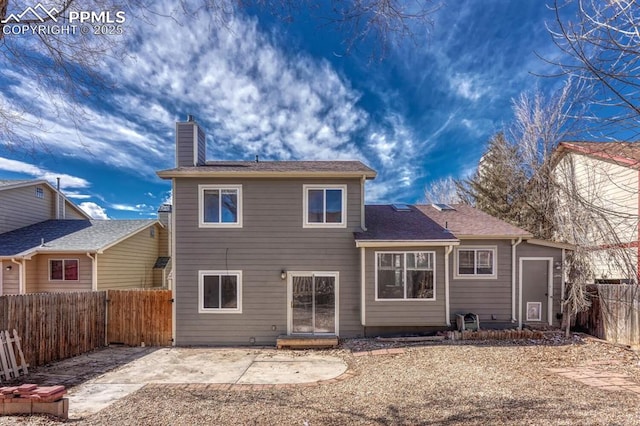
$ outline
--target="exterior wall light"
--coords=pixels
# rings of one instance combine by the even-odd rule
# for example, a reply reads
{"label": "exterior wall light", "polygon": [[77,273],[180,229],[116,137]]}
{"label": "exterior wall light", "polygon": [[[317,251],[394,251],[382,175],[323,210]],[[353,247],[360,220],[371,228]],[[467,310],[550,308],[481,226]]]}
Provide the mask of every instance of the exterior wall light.
{"label": "exterior wall light", "polygon": [[8,265],[5,269],[8,271],[11,271],[12,269],[12,265]]}
{"label": "exterior wall light", "polygon": [[285,280],[287,277],[287,271],[283,269],[282,271],[281,269],[281,273],[280,276],[282,280]]}

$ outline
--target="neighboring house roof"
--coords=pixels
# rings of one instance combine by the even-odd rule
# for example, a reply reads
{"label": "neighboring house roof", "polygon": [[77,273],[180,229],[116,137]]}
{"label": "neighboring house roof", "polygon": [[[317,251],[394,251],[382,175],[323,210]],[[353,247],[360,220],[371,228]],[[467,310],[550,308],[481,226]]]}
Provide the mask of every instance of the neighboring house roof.
{"label": "neighboring house roof", "polygon": [[[50,191],[57,192],[57,189],[55,188],[48,182],[45,180],[39,179],[37,180],[0,180],[0,191],[5,190],[13,189],[22,187],[29,186],[43,185],[49,187]],[[80,214],[88,219],[92,219],[90,215],[85,212],[79,207],[71,201],[61,192],[62,197],[65,202],[72,208]]]}
{"label": "neighboring house roof", "polygon": [[399,211],[390,205],[366,205],[365,212],[366,231],[354,233],[355,239],[359,241],[395,241],[414,242],[445,241],[458,242],[457,238],[414,206],[407,206],[406,211]]}
{"label": "neighboring house roof", "polygon": [[640,143],[632,142],[571,142],[567,141],[559,144],[556,150],[557,160],[564,154],[568,152],[573,152],[604,160],[610,162],[634,168],[640,168]]}
{"label": "neighboring house roof", "polygon": [[451,204],[452,210],[440,210],[432,205],[416,205],[415,207],[441,226],[451,231],[458,239],[503,238],[533,238],[532,234],[522,229],[496,218],[473,207],[465,204]]}
{"label": "neighboring house roof", "polygon": [[0,235],[0,257],[28,256],[36,253],[81,252],[101,252],[134,234],[158,222],[157,220],[48,220],[42,222],[5,233]]}
{"label": "neighboring house roof", "polygon": [[30,180],[0,180],[0,190],[5,189],[7,189],[4,187],[15,187],[24,186],[24,184],[28,184],[34,181]]}
{"label": "neighboring house roof", "polygon": [[208,161],[203,166],[182,167],[156,172],[161,178],[214,176],[223,177],[311,177],[315,176],[322,177],[359,177],[364,176],[368,179],[373,179],[376,175],[375,171],[359,161]]}

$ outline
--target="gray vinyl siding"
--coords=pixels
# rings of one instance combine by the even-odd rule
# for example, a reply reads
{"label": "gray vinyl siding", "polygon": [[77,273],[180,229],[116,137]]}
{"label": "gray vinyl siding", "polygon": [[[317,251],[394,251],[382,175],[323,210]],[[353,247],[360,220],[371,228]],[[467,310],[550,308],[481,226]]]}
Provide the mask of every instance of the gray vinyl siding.
{"label": "gray vinyl siding", "polygon": [[[517,247],[517,253],[518,259],[521,257],[553,257],[554,263],[558,262],[562,262],[562,250],[557,248],[548,247],[531,244],[524,242]],[[561,312],[562,288],[562,272],[553,268],[553,302],[552,315],[553,325],[560,326],[561,321],[555,316]],[[518,286],[516,292],[516,298],[518,298]],[[526,303],[523,299],[523,310]],[[523,311],[523,322],[526,317]],[[519,268],[519,263],[519,259],[516,268]],[[517,273],[519,277],[519,269],[517,269]]]}
{"label": "gray vinyl siding", "polygon": [[[451,322],[455,325],[455,315],[472,312],[479,315],[481,323],[493,321],[505,322],[511,320],[512,300],[512,260],[510,240],[461,240],[459,248],[478,246],[497,247],[496,257],[497,274],[495,278],[455,278],[456,259],[457,247],[451,252],[450,267],[450,306]],[[496,320],[491,320],[493,315]]]}
{"label": "gray vinyl siding", "polygon": [[[194,122],[184,122],[182,123],[177,123],[176,128],[177,135],[176,136],[177,145],[176,160],[176,164],[178,167],[183,166],[194,166],[194,149],[197,149],[197,165],[203,165],[206,160],[206,135],[202,128]],[[198,131],[197,144],[198,145],[194,146],[194,131]]]}
{"label": "gray vinyl siding", "polygon": [[[248,344],[253,337],[257,344],[273,344],[279,334],[287,334],[287,281],[280,278],[281,270],[294,271],[339,272],[339,335],[345,337],[361,335],[362,329],[360,322],[360,264],[359,255],[352,233],[360,230],[360,212],[361,200],[360,181],[340,179],[330,180],[306,179],[295,180],[273,179],[237,179],[186,179],[176,179],[173,187],[175,224],[174,238],[176,257],[174,263],[176,302],[176,343],[180,345],[217,344]],[[198,184],[242,184],[243,228],[223,229],[198,227]],[[319,229],[303,228],[303,184],[347,184],[347,228]],[[242,270],[242,313],[198,313],[198,274],[199,270]]]}
{"label": "gray vinyl siding", "polygon": [[[365,252],[365,304],[366,308],[365,315],[365,323],[366,327],[385,326],[439,326],[446,327],[445,304],[445,290],[444,257],[445,249],[441,247],[395,247],[391,248],[367,248]],[[375,286],[376,252],[404,252],[407,251],[435,251],[435,301],[423,300],[375,301]]]}
{"label": "gray vinyl siding", "polygon": [[200,126],[196,125],[198,130],[197,161],[197,165],[204,165],[206,161],[206,135],[204,131]]}
{"label": "gray vinyl siding", "polygon": [[155,237],[151,237],[150,228],[146,228],[140,231],[98,255],[98,290],[111,289],[146,288],[163,285],[161,281],[154,282],[153,268],[159,252],[159,225],[153,225]]}
{"label": "gray vinyl siding", "polygon": [[[32,185],[22,187],[4,190],[0,191],[0,233],[8,232],[23,227],[47,220],[55,218],[55,194],[46,185]],[[36,187],[42,188],[44,192],[44,198],[36,198]]]}
{"label": "gray vinyl siding", "polygon": [[195,128],[192,124],[182,123],[176,123],[176,139],[177,143],[176,162],[176,166],[194,166],[193,161],[194,157],[193,152],[193,133]]}

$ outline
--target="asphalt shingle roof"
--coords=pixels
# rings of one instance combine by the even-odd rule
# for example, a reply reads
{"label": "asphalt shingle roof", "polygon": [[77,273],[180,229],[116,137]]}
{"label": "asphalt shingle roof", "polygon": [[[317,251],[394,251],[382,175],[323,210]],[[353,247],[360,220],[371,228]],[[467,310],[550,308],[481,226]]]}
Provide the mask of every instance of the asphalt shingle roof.
{"label": "asphalt shingle roof", "polygon": [[432,205],[416,205],[415,207],[441,226],[446,227],[458,238],[468,237],[497,236],[513,237],[517,238],[522,237],[526,238],[532,236],[529,232],[494,217],[471,206],[464,204],[452,204],[453,210],[439,210]]}
{"label": "asphalt shingle roof", "polygon": [[368,231],[354,233],[356,240],[382,240],[386,241],[401,240],[449,240],[456,241],[457,238],[414,206],[409,206],[409,211],[397,211],[390,205],[367,205],[365,208],[365,223]]}
{"label": "asphalt shingle roof", "polygon": [[42,222],[5,233],[0,235],[0,256],[11,256],[26,252],[30,252],[36,249],[40,252],[75,251],[96,251],[104,248],[115,242],[156,222],[156,220],[48,220]]}
{"label": "asphalt shingle roof", "polygon": [[376,175],[375,171],[359,161],[245,161],[207,161],[205,165],[190,167],[180,167],[168,170],[157,172],[161,175],[177,173],[183,174],[187,173],[231,175],[257,174],[264,173],[270,174],[285,173],[314,174],[362,174],[372,178]]}

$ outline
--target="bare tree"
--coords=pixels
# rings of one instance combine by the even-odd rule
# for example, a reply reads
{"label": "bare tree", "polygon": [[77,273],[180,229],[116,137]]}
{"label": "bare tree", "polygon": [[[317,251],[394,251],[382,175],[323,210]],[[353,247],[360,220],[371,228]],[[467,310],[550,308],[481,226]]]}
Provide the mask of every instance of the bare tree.
{"label": "bare tree", "polygon": [[[70,13],[74,11],[116,12],[125,10],[128,22],[135,20],[141,24],[150,23],[149,17],[156,19],[178,19],[181,15],[187,17],[202,13],[211,18],[211,27],[224,28],[236,14],[250,8],[270,12],[286,21],[292,21],[298,13],[307,12],[316,18],[319,24],[334,24],[341,30],[344,37],[345,53],[349,53],[358,45],[370,45],[374,57],[383,58],[393,44],[417,33],[427,33],[432,24],[431,17],[438,6],[434,0],[380,0],[332,1],[329,8],[325,2],[308,0],[180,0],[173,11],[161,11],[154,2],[147,0],[132,2],[125,0],[60,0],[47,2],[47,13],[26,14],[19,19],[21,25],[48,25],[57,22],[69,22]],[[14,35],[9,27],[15,23],[15,17],[34,6],[33,2],[22,0],[0,0],[0,60],[34,81],[32,100],[46,99],[59,115],[71,120],[78,127],[87,118],[83,108],[84,100],[106,89],[115,89],[117,83],[108,80],[103,72],[105,55],[117,56],[124,55],[124,37],[85,34],[78,36],[51,32],[23,35]],[[36,152],[47,148],[39,142],[39,135],[49,130],[33,110],[21,109],[18,104],[0,98],[0,144],[9,149],[32,149]]]}
{"label": "bare tree", "polygon": [[590,121],[597,122],[594,132],[613,138],[618,134],[626,134],[628,139],[629,131],[633,129],[633,139],[638,136],[637,124],[640,117],[640,81],[637,70],[640,65],[640,8],[635,0],[602,1],[598,0],[570,0],[562,1],[554,0],[555,23],[548,26],[548,30],[562,53],[559,59],[544,58],[546,61],[558,66],[561,75],[569,75],[586,83],[592,92],[585,101],[591,104],[594,111]]}
{"label": "bare tree", "polygon": [[459,203],[462,201],[458,193],[458,189],[455,180],[450,176],[439,179],[430,183],[425,190],[425,203],[437,203],[454,204]]}

